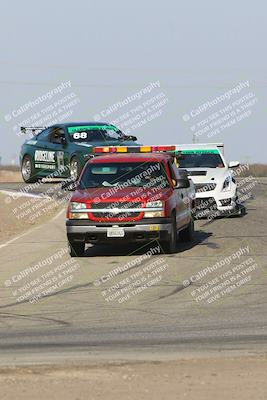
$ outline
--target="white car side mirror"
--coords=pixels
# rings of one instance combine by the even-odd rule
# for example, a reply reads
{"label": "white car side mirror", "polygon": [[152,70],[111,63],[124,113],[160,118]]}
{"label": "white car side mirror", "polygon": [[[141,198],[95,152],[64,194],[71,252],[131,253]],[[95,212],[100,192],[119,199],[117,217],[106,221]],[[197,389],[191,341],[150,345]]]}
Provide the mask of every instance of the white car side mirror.
{"label": "white car side mirror", "polygon": [[240,162],[238,161],[230,161],[228,165],[230,169],[231,168],[234,168],[239,166],[240,164]]}

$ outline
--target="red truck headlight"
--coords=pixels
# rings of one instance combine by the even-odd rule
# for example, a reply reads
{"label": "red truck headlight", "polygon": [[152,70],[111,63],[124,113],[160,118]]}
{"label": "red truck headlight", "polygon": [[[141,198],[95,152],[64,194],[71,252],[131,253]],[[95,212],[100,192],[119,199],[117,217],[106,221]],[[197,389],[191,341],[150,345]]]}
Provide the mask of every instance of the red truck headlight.
{"label": "red truck headlight", "polygon": [[70,202],[69,210],[68,214],[68,218],[71,219],[88,219],[88,210],[87,212],[84,210],[87,210],[87,206],[85,203],[75,202]]}
{"label": "red truck headlight", "polygon": [[146,218],[151,218],[164,217],[164,202],[159,200],[155,200],[157,201],[153,201],[147,202],[146,207],[149,210],[145,211],[144,216]]}

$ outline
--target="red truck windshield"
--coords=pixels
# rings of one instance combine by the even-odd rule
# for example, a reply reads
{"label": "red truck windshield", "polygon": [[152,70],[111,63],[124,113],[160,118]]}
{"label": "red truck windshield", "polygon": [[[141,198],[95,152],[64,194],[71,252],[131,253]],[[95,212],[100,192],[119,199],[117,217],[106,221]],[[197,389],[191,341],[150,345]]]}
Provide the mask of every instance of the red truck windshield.
{"label": "red truck windshield", "polygon": [[118,186],[122,188],[127,187],[146,187],[146,185],[150,187],[156,187],[160,182],[164,186],[168,186],[168,181],[165,170],[161,164],[157,162],[135,162],[117,163],[96,163],[88,164],[83,174],[82,174],[79,186],[81,189],[105,187],[114,187]]}

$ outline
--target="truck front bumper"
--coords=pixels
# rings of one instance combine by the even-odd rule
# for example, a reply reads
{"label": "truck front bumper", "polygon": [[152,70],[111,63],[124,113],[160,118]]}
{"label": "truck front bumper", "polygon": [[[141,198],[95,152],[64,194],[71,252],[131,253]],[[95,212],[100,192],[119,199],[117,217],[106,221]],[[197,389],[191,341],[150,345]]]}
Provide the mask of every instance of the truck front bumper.
{"label": "truck front bumper", "polygon": [[[67,220],[66,223],[67,237],[70,242],[101,243],[124,242],[138,242],[156,240],[164,241],[168,240],[168,236],[171,231],[171,220],[168,218],[154,218],[134,222],[132,223],[96,223],[92,221],[82,220]],[[112,227],[116,227],[123,228],[124,233],[123,237],[107,237],[108,228]]]}

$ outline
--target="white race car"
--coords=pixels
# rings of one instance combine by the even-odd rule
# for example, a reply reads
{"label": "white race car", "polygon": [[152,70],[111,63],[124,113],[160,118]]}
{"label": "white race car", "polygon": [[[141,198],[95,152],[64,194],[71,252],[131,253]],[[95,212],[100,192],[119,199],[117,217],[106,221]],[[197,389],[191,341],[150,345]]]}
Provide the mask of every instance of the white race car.
{"label": "white race car", "polygon": [[206,144],[188,144],[176,145],[176,153],[180,154],[179,161],[179,167],[187,169],[189,177],[195,184],[196,195],[195,214],[195,218],[210,218],[225,215],[243,215],[245,211],[244,206],[238,202],[237,187],[234,176],[234,171],[231,169],[240,166],[238,161],[225,162],[224,154],[224,145],[221,143],[208,143]]}

